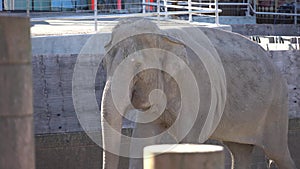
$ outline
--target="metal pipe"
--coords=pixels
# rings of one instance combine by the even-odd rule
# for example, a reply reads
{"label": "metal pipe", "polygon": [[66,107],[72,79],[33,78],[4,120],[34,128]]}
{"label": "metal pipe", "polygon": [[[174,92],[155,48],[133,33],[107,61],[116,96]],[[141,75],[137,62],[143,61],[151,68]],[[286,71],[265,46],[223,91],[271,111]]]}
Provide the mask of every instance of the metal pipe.
{"label": "metal pipe", "polygon": [[158,26],[160,23],[160,0],[157,0],[157,14]]}
{"label": "metal pipe", "polygon": [[294,3],[294,14],[296,14],[294,17],[294,24],[297,24],[297,0],[295,0]]}
{"label": "metal pipe", "polygon": [[[257,0],[254,0],[254,5],[253,3],[254,7],[254,10],[250,4],[249,5],[250,10],[251,8],[255,11],[256,11],[256,8]],[[254,16],[256,17],[256,13],[254,12]]]}
{"label": "metal pipe", "polygon": [[97,0],[94,0],[94,21],[95,23],[94,28],[96,32],[97,30],[97,14],[98,16],[97,11]]}
{"label": "metal pipe", "polygon": [[[248,5],[248,3],[217,3],[220,5],[225,6],[229,5],[242,6]],[[215,5],[215,3],[208,3],[196,2],[192,2],[192,4],[205,5]]]}
{"label": "metal pipe", "polygon": [[255,14],[270,15],[274,15],[289,16],[300,16],[300,14],[290,13],[283,13],[269,12],[254,12]]}
{"label": "metal pipe", "polygon": [[250,0],[247,0],[248,5],[247,6],[246,16],[250,16],[250,6],[249,8],[250,4]]}
{"label": "metal pipe", "polygon": [[[172,5],[167,5],[168,8],[183,9],[188,9],[197,10],[201,10],[213,13],[215,13],[216,10],[214,9],[208,8],[194,7],[190,6],[192,7],[186,6]],[[218,9],[218,12],[222,12],[222,10]]]}
{"label": "metal pipe", "polygon": [[[168,0],[164,0],[164,10],[166,11],[163,11],[167,13],[168,12],[167,1]],[[165,19],[168,19],[168,15],[165,15]]]}
{"label": "metal pipe", "polygon": [[192,7],[191,0],[188,0],[188,5],[189,17],[188,21],[191,22],[192,20],[192,15],[191,10],[192,12]]}
{"label": "metal pipe", "polygon": [[30,15],[30,8],[29,10],[30,6],[30,0],[26,0],[26,13],[28,18]]}
{"label": "metal pipe", "polygon": [[145,14],[146,12],[146,8],[145,4],[146,4],[145,0],[142,0],[142,13]]}
{"label": "metal pipe", "polygon": [[219,18],[218,5],[218,0],[215,0],[215,24],[218,25],[219,25]]}

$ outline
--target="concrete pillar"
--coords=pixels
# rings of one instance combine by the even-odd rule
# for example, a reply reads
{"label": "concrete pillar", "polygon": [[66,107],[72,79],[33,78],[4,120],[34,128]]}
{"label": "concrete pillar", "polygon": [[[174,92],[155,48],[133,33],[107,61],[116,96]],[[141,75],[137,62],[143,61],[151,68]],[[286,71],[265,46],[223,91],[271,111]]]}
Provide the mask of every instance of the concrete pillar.
{"label": "concrete pillar", "polygon": [[33,124],[32,85],[31,53],[30,29],[30,23],[28,18],[1,16],[0,19],[0,169],[35,169],[34,150]]}
{"label": "concrete pillar", "polygon": [[144,148],[144,169],[224,169],[225,166],[224,161],[224,151],[222,146],[208,145],[200,144],[202,145],[190,144],[164,144],[158,145],[148,146]]}

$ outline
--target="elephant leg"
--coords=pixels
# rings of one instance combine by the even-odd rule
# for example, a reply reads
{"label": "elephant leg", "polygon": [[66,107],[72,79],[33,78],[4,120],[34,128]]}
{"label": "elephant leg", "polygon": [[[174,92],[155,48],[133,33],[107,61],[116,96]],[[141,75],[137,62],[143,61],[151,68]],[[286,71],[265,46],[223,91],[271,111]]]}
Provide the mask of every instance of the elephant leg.
{"label": "elephant leg", "polygon": [[[140,123],[136,124],[136,126],[133,132],[132,138],[141,138],[140,141],[138,140],[130,143],[130,154],[133,155],[137,154],[138,156],[143,157],[143,149],[145,146],[152,145],[156,143],[160,143],[160,141],[161,137],[158,137],[154,138],[154,136],[156,136],[165,130],[167,129],[158,122],[155,121],[150,123],[144,124]],[[130,158],[129,165],[129,169],[142,169],[143,167],[143,158]],[[146,138],[146,140],[142,140],[142,138]],[[151,139],[149,138],[152,137]]]}
{"label": "elephant leg", "polygon": [[263,144],[264,145],[257,145],[259,146],[263,149],[268,158],[275,162],[279,169],[296,169],[295,163],[294,162],[291,157],[288,147],[287,136],[286,132],[281,132],[279,128],[283,126],[278,126],[280,127],[275,130],[277,131],[273,130],[267,133],[265,133]]}
{"label": "elephant leg", "polygon": [[287,101],[284,96],[283,99],[279,98],[275,100],[268,111],[268,115],[265,122],[263,134],[262,135],[263,137],[260,145],[256,145],[262,148],[268,157],[270,159],[275,162],[279,169],[296,169],[295,163],[294,162],[291,157],[288,146],[288,119],[287,112],[288,108],[287,105]]}
{"label": "elephant leg", "polygon": [[290,153],[288,149],[287,145],[280,145],[279,148],[277,147],[276,149],[280,149],[283,151],[279,152],[278,151],[268,147],[263,148],[267,156],[272,160],[273,160],[278,167],[280,169],[296,169],[296,167],[290,155]]}
{"label": "elephant leg", "polygon": [[102,129],[103,153],[103,169],[116,169],[118,168],[119,158],[118,154],[119,154],[121,139],[122,117],[114,105],[111,93],[111,89],[110,82],[108,80],[105,86],[102,98],[101,111],[101,121]]}
{"label": "elephant leg", "polygon": [[231,153],[232,163],[232,169],[251,169],[252,156],[252,152],[254,147],[254,145],[247,144],[243,144],[231,142],[224,142],[224,143],[229,149]]}

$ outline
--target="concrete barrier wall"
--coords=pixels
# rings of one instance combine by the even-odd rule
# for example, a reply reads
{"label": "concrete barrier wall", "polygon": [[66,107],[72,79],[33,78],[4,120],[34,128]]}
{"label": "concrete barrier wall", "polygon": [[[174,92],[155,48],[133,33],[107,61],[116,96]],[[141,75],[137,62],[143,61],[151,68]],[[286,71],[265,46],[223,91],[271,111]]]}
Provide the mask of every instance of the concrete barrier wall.
{"label": "concrete barrier wall", "polygon": [[88,39],[92,35],[71,35],[67,36],[53,36],[37,37],[33,37],[31,41],[32,43],[32,54],[35,55],[53,55],[74,54],[79,54],[82,48]]}
{"label": "concrete barrier wall", "polygon": [[[33,72],[34,105],[34,115],[35,133],[38,134],[63,133],[70,132],[83,131],[78,121],[74,108],[72,96],[72,84],[73,72],[77,57],[77,55],[34,55],[32,61]],[[98,103],[100,105],[100,99],[104,87],[105,81],[106,76],[102,64],[99,68],[98,76],[96,77],[95,84],[95,90]]]}
{"label": "concrete barrier wall", "polygon": [[277,65],[287,82],[289,91],[289,117],[292,118],[300,118],[300,51],[299,51],[293,50],[295,51],[270,51],[270,56],[276,65]]}
{"label": "concrete barrier wall", "polygon": [[261,35],[280,36],[299,36],[300,30],[300,25],[298,24],[296,25],[292,24],[288,25],[290,24],[238,24],[234,25],[231,25],[232,29],[232,32],[235,32],[244,35],[248,36],[255,35]]}

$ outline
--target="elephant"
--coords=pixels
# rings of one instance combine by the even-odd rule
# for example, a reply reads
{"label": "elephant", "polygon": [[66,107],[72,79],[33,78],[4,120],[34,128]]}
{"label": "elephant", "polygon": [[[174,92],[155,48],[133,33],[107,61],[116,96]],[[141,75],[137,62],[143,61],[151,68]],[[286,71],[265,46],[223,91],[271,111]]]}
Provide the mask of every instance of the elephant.
{"label": "elephant", "polygon": [[[111,40],[106,44],[105,64],[107,71],[107,78],[102,97],[101,106],[101,115],[103,150],[103,169],[117,169],[121,147],[121,137],[122,121],[125,118],[136,122],[132,137],[143,141],[139,142],[131,141],[129,153],[131,169],[142,169],[141,155],[144,146],[162,143],[193,143],[198,144],[210,139],[219,140],[229,148],[233,159],[232,168],[239,169],[250,168],[252,150],[254,146],[260,147],[269,159],[273,160],[280,169],[296,169],[288,148],[287,139],[288,126],[287,99],[287,87],[285,81],[268,56],[267,52],[257,44],[238,34],[218,29],[201,27],[192,27],[188,25],[180,24],[172,28],[162,29],[154,22],[144,19],[128,19],[120,21],[112,31]],[[135,109],[135,118],[140,120],[138,122],[126,116]],[[136,153],[138,156],[130,156],[130,153]],[[130,76],[127,80],[124,76]]]}

